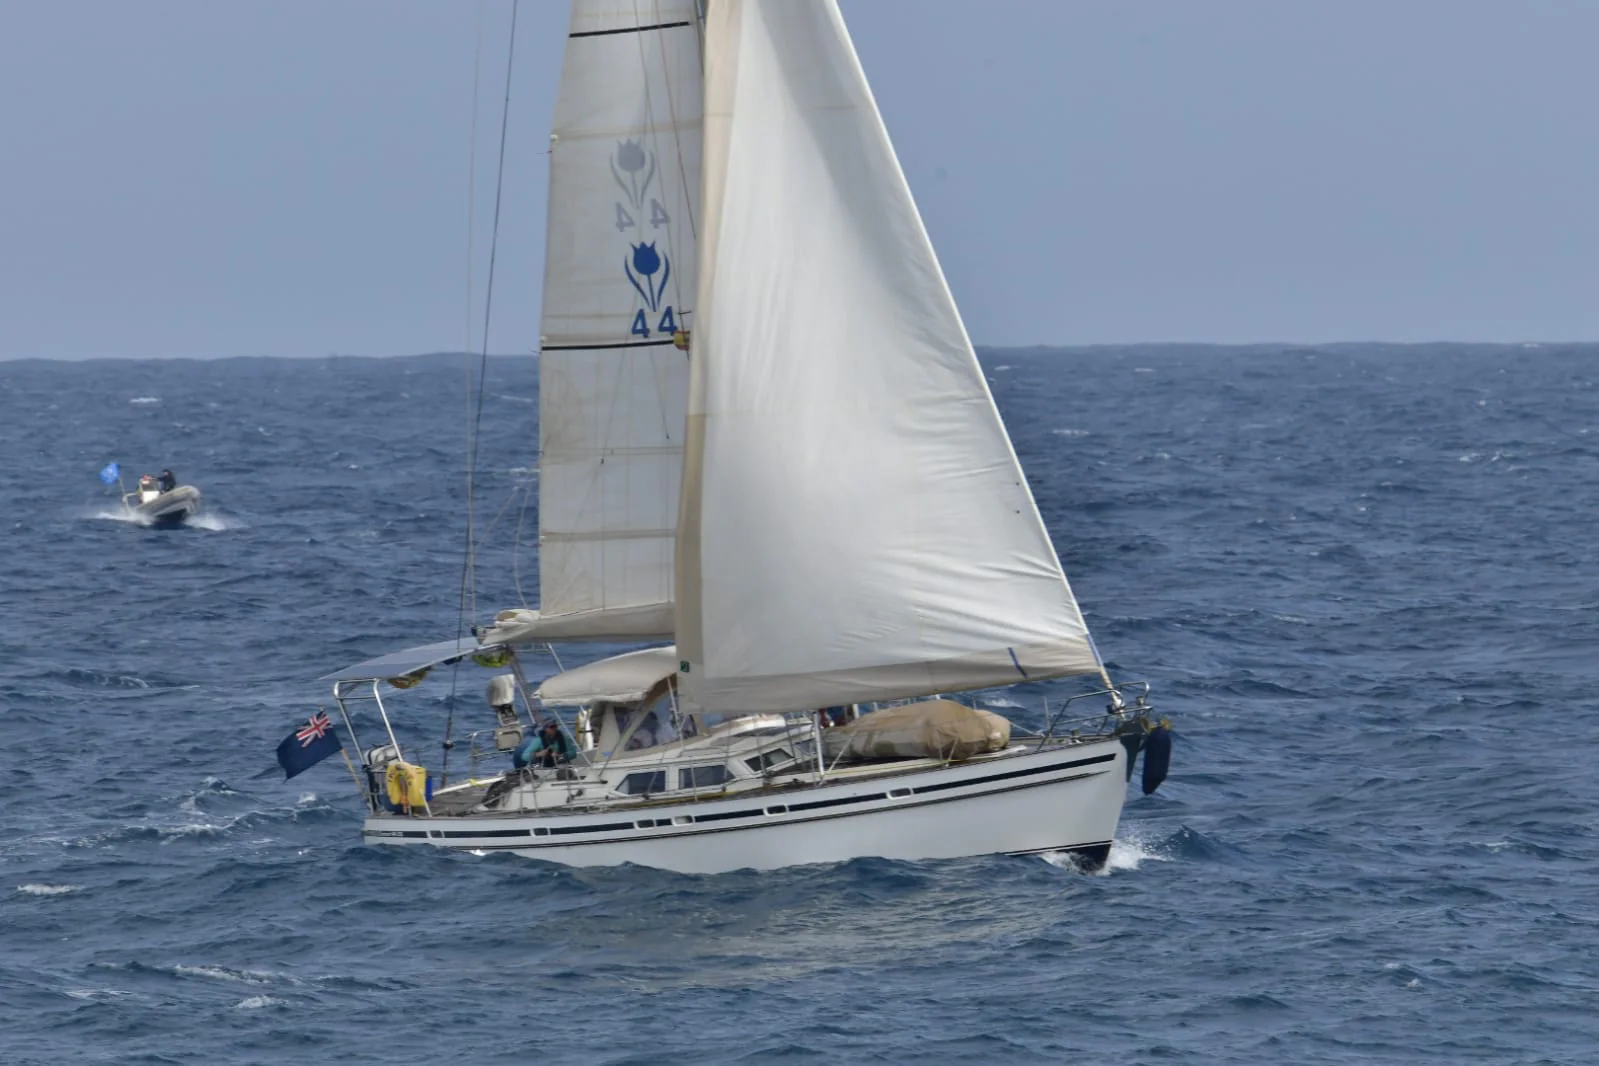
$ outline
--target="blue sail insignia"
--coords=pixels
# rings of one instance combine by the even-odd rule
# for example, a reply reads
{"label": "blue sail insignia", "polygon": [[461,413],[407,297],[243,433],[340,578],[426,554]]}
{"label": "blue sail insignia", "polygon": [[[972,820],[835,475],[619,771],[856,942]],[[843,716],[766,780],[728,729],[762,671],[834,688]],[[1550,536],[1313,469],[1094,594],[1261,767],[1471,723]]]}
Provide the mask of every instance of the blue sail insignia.
{"label": "blue sail insignia", "polygon": [[[665,254],[656,250],[654,242],[647,242],[632,246],[631,265],[624,259],[624,273],[651,312],[657,311],[670,275],[670,260]],[[653,276],[660,271],[660,277],[657,282]]]}
{"label": "blue sail insignia", "polygon": [[[649,228],[657,231],[670,224],[670,217],[657,194],[651,192],[657,172],[656,154],[634,139],[619,140],[609,160],[612,176],[623,197],[614,203],[614,224],[618,233],[627,234],[629,230],[645,231],[644,220],[648,220]],[[670,256],[665,247],[656,247],[661,239],[635,242],[629,234],[629,252],[623,259],[623,273],[640,300],[632,309],[629,334],[648,339],[655,330],[675,337],[680,327],[679,315],[664,300],[667,283],[671,276]]]}
{"label": "blue sail insignia", "polygon": [[[642,212],[645,198],[656,171],[654,153],[646,151],[637,141],[629,139],[620,142],[610,162],[613,177],[635,212]],[[645,172],[643,178],[638,177],[641,171]]]}

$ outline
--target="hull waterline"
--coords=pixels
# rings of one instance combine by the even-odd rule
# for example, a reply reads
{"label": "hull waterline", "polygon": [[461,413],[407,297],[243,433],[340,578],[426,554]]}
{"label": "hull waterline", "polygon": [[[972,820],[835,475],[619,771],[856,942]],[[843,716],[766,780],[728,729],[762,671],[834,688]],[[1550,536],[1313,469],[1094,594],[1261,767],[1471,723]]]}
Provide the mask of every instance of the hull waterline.
{"label": "hull waterline", "polygon": [[709,874],[747,868],[762,869],[872,857],[915,860],[1064,851],[1076,853],[1084,866],[1097,867],[1105,862],[1124,801],[1126,753],[1118,741],[1105,741],[980,759],[933,770],[806,787],[762,789],[722,800],[638,805],[568,814],[476,815],[445,817],[371,816],[364,823],[364,840],[377,845],[430,845],[478,852],[503,851],[572,866],[609,866],[627,863],[687,873]]}
{"label": "hull waterline", "polygon": [[156,528],[172,528],[183,524],[199,511],[201,498],[199,490],[191,486],[178,486],[145,503],[129,507],[130,513],[144,523]]}

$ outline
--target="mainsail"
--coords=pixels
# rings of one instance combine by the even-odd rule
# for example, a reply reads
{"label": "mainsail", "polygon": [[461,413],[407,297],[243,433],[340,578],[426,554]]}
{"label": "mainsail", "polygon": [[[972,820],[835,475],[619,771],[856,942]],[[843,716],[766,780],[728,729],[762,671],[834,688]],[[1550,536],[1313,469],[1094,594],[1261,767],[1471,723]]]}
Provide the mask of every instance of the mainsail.
{"label": "mainsail", "polygon": [[678,555],[677,622],[681,693],[686,704],[708,711],[784,710],[959,690],[1100,670],[1099,663],[928,239],[836,5],[772,0],[716,0],[707,13],[703,222]]}
{"label": "mainsail", "polygon": [[576,0],[573,9],[551,139],[550,183],[540,359],[539,611],[506,612],[491,632],[496,640],[657,637],[672,633],[674,538],[680,487],[688,369],[687,332],[694,320],[697,211],[701,172],[702,96],[701,29],[694,0]]}

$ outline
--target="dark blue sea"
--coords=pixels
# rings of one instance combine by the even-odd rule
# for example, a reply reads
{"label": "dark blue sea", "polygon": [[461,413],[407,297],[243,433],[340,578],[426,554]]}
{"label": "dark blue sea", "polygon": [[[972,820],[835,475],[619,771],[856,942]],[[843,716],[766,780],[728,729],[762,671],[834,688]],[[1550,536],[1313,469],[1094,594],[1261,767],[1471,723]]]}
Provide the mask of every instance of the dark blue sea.
{"label": "dark blue sea", "polygon": [[[1590,1063],[1599,1060],[1599,716],[1593,711],[1599,632],[1599,346],[1361,346],[1310,348],[1129,347],[985,352],[994,390],[1061,556],[1115,676],[1148,680],[1178,736],[1171,779],[1151,798],[1132,788],[1108,871],[1094,876],[1036,857],[913,863],[877,861],[695,878],[638,868],[571,870],[524,859],[362,846],[355,786],[336,758],[286,783],[273,750],[329,693],[316,677],[372,654],[456,635],[465,530],[466,357],[0,363],[4,562],[0,575],[0,1063],[584,1063]],[[489,360],[478,467],[479,618],[535,589],[536,367],[526,357]],[[200,527],[159,532],[122,521],[95,474],[114,459],[132,476],[166,466],[203,490],[209,510]],[[434,675],[408,738],[436,745],[449,707],[449,678]],[[489,725],[475,678],[454,709],[473,728]]]}

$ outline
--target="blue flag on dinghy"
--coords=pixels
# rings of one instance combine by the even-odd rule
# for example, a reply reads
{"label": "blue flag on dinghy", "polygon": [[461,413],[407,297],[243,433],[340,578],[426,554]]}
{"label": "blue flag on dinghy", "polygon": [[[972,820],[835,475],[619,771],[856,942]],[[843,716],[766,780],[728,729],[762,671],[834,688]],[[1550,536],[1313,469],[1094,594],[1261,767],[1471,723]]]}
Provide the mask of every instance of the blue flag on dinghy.
{"label": "blue flag on dinghy", "polygon": [[288,779],[308,769],[329,756],[341,750],[342,746],[327,714],[319,712],[311,716],[309,720],[281,742],[277,749],[277,758]]}
{"label": "blue flag on dinghy", "polygon": [[101,481],[108,486],[116,484],[120,477],[120,468],[118,463],[112,462],[107,465],[100,471],[99,476]]}

